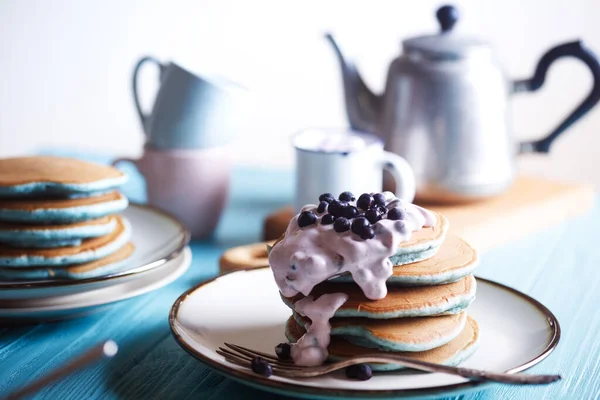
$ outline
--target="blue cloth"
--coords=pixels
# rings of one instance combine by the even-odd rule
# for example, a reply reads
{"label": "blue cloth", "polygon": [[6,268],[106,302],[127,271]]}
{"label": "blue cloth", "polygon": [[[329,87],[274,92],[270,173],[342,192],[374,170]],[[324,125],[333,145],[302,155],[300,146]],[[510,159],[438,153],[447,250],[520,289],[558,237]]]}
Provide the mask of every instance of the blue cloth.
{"label": "blue cloth", "polygon": [[[238,169],[233,172],[231,196],[217,231],[212,239],[192,243],[193,259],[190,269],[177,281],[155,292],[118,303],[101,312],[78,319],[40,325],[13,327],[0,327],[0,397],[57,367],[99,342],[111,338],[117,341],[121,349],[114,359],[91,366],[47,387],[36,395],[34,399],[212,399],[247,399],[274,400],[282,397],[247,387],[213,372],[181,349],[171,336],[167,318],[171,305],[182,292],[217,273],[219,256],[227,247],[261,240],[263,218],[274,210],[290,202],[293,191],[293,176],[288,170],[279,172],[257,169]],[[556,351],[532,372],[562,374],[565,379],[553,385],[534,387],[493,386],[485,391],[465,395],[462,399],[500,398],[505,399],[591,399],[600,397],[600,341],[596,338],[600,329],[600,246],[596,243],[600,227],[600,203],[596,203],[593,211],[584,217],[573,219],[520,241],[507,244],[484,254],[478,274],[512,286],[540,300],[556,314],[563,328],[562,339]],[[125,167],[132,178],[123,191],[134,201],[144,201],[144,183],[133,167]],[[87,156],[90,160],[108,162],[108,158]],[[81,153],[59,153],[82,157]]]}

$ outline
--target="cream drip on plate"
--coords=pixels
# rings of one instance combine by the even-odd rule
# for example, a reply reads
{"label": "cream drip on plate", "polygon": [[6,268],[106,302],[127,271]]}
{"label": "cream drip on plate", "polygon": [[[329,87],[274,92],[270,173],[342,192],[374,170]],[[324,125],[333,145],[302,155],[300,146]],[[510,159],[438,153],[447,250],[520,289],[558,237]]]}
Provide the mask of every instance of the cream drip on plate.
{"label": "cream drip on plate", "polygon": [[323,294],[318,299],[314,300],[312,296],[306,297],[297,302],[294,306],[295,312],[312,320],[305,327],[307,331],[291,348],[291,355],[296,365],[307,366],[313,366],[320,365],[327,359],[328,355],[327,349],[329,345],[331,328],[329,321],[333,316],[336,310],[344,304],[348,300],[348,295],[343,293],[335,293],[331,294]]}

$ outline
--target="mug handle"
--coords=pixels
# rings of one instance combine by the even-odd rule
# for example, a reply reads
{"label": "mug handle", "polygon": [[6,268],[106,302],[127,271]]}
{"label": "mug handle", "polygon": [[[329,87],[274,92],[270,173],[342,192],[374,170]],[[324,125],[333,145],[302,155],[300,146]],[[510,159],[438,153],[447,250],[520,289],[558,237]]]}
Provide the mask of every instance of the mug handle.
{"label": "mug handle", "polygon": [[402,157],[394,153],[385,151],[382,153],[381,160],[383,169],[389,171],[395,182],[396,192],[395,194],[398,198],[408,202],[413,202],[416,191],[416,184],[413,170],[409,163]]}
{"label": "mug handle", "polygon": [[158,66],[159,70],[159,79],[162,79],[162,74],[165,68],[165,66],[157,59],[151,56],[147,56],[140,59],[134,68],[132,78],[132,86],[133,96],[136,108],[141,121],[143,130],[145,134],[148,134],[147,129],[147,121],[149,116],[142,111],[139,99],[138,88],[138,74],[143,64],[147,62],[151,62]]}
{"label": "mug handle", "polygon": [[569,56],[581,60],[589,69],[592,74],[593,80],[592,88],[586,98],[549,134],[545,138],[534,141],[521,143],[519,151],[521,153],[535,152],[548,153],[552,142],[562,133],[593,108],[600,99],[600,64],[595,54],[585,47],[581,41],[575,41],[557,46],[551,49],[544,54],[538,63],[533,78],[522,80],[513,81],[512,93],[535,91],[539,89],[544,83],[548,69],[553,62],[560,58]]}

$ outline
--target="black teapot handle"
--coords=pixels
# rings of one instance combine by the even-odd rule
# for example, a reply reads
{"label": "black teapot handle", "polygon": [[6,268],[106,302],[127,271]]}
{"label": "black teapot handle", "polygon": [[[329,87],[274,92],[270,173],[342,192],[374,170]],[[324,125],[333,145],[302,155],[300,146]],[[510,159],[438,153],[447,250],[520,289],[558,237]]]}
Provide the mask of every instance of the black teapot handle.
{"label": "black teapot handle", "polygon": [[568,115],[549,135],[542,139],[534,141],[520,143],[520,153],[533,152],[548,153],[553,141],[562,133],[582,117],[596,105],[600,99],[600,64],[595,54],[585,47],[580,40],[559,45],[551,49],[544,54],[538,63],[533,78],[522,80],[513,81],[513,93],[535,91],[539,89],[544,83],[548,69],[553,62],[560,58],[569,56],[574,57],[584,62],[589,68],[592,74],[593,80],[593,85],[591,90],[587,97],[581,102],[577,108]]}

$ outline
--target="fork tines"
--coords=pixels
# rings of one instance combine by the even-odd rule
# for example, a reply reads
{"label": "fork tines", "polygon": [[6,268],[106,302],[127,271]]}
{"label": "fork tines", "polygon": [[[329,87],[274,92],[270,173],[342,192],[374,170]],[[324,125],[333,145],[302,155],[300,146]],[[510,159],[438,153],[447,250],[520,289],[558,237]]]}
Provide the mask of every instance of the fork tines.
{"label": "fork tines", "polygon": [[281,360],[275,356],[266,353],[229,343],[224,343],[225,347],[220,347],[216,352],[227,359],[229,361],[235,364],[245,367],[250,367],[251,360],[255,357],[261,357],[270,363],[274,370],[295,370],[304,368],[294,365],[292,361]]}

